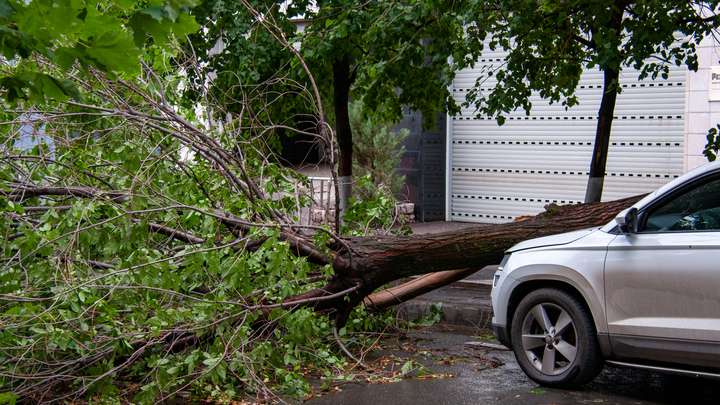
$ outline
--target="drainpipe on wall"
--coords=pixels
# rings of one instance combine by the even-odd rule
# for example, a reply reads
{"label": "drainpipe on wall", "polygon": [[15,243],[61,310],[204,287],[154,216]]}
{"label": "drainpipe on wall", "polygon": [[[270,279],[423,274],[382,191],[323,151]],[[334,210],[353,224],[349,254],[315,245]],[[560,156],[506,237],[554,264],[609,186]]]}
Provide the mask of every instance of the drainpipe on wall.
{"label": "drainpipe on wall", "polygon": [[[445,193],[446,197],[445,210],[445,221],[452,221],[451,213],[452,215],[452,152],[453,128],[453,118],[448,112],[446,115],[446,152],[445,175],[446,176],[445,183]],[[448,87],[450,97],[453,97],[454,85],[454,79]],[[448,62],[451,66],[453,61],[452,57],[448,57]]]}

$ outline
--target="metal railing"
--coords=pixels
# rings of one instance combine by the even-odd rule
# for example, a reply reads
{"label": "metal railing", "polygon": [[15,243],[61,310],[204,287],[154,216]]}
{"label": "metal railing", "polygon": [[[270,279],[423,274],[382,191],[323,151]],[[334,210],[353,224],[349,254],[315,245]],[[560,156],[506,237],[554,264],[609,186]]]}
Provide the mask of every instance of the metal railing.
{"label": "metal railing", "polygon": [[[296,183],[296,190],[295,194],[297,205],[297,209],[298,219],[301,224],[310,225],[322,224],[327,226],[330,211],[334,209],[334,188],[331,177],[317,176],[309,176],[310,184],[309,189],[301,188],[299,183]],[[301,194],[305,194],[309,195],[311,202],[309,207],[300,207],[299,198]]]}

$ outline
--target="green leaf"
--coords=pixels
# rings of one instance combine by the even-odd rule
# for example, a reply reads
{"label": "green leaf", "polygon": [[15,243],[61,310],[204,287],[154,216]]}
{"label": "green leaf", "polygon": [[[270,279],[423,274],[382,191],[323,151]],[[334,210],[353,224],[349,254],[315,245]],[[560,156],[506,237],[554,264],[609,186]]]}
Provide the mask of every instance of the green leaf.
{"label": "green leaf", "polygon": [[168,0],[166,7],[168,13],[172,21],[176,21],[179,15],[184,12],[189,8],[195,7],[198,4],[199,0]]}
{"label": "green leaf", "polygon": [[139,74],[140,68],[140,50],[126,34],[114,31],[110,31],[92,41],[88,50],[87,54],[102,64],[110,71],[127,73],[133,75]]}
{"label": "green leaf", "polygon": [[[139,48],[143,47],[147,39],[148,34],[152,35],[153,39],[156,44],[164,45],[168,40],[167,36],[168,32],[161,29],[162,25],[164,10],[159,7],[152,9],[148,9],[142,10],[134,14],[131,18],[128,25],[133,29],[133,36],[135,45]],[[168,18],[166,22],[171,22]]]}
{"label": "green leaf", "polygon": [[217,365],[214,370],[222,381],[223,380],[226,378],[226,367],[224,362],[223,362]]}
{"label": "green leaf", "polygon": [[176,22],[172,25],[172,30],[176,37],[183,39],[185,35],[197,32],[201,26],[196,22],[194,17],[186,13],[180,15]]}
{"label": "green leaf", "polygon": [[151,17],[159,23],[162,23],[164,19],[168,18],[172,20],[165,7],[153,7],[140,10],[133,15],[133,17],[139,16],[143,15]]}
{"label": "green leaf", "polygon": [[203,359],[203,364],[207,365],[209,367],[213,367],[223,358],[221,357],[218,357],[214,358],[208,358],[204,360]]}
{"label": "green leaf", "polygon": [[10,405],[15,405],[18,398],[19,400],[20,396],[16,395],[11,392],[3,392],[5,393],[0,393],[0,404],[8,403]]}
{"label": "green leaf", "polygon": [[[65,79],[55,77],[41,73],[26,72],[6,77],[0,79],[0,88],[5,88],[8,92],[7,98],[11,103],[16,99],[27,99],[38,102],[44,102],[46,97],[54,98],[59,101],[65,101],[69,96],[77,101],[82,101],[82,96],[78,89],[72,81]],[[28,91],[27,95],[24,91]]]}
{"label": "green leaf", "polygon": [[7,0],[0,0],[0,18],[1,18],[0,22],[3,22],[3,20],[8,21],[12,18],[13,14],[15,14],[16,13],[14,9]]}
{"label": "green leaf", "polygon": [[406,374],[412,369],[413,365],[413,361],[408,361],[402,366],[401,370],[401,374]]}
{"label": "green leaf", "polygon": [[16,315],[20,313],[26,309],[22,307],[13,307],[11,308],[4,313],[7,315]]}
{"label": "green leaf", "polygon": [[22,58],[28,58],[36,48],[36,41],[31,37],[25,33],[5,26],[0,26],[0,42],[2,54],[6,59],[14,59],[17,54]]}
{"label": "green leaf", "polygon": [[44,75],[43,80],[43,88],[45,95],[53,98],[59,101],[66,101],[68,97],[70,97],[80,103],[83,99],[79,90],[71,80]]}
{"label": "green leaf", "polygon": [[200,26],[195,21],[194,17],[186,13],[178,14],[171,13],[172,7],[162,6],[143,9],[133,14],[128,24],[133,30],[134,41],[137,47],[142,47],[147,39],[147,34],[151,35],[155,44],[165,49],[170,41],[169,35],[171,31],[179,38],[183,39],[185,35],[196,32]]}
{"label": "green leaf", "polygon": [[129,10],[136,4],[135,0],[114,0],[114,3],[124,10]]}

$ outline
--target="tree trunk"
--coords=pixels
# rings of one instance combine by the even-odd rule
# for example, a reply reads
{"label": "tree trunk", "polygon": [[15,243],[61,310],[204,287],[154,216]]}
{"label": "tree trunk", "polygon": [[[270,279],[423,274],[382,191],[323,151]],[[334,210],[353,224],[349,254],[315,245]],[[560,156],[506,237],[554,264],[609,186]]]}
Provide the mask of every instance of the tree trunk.
{"label": "tree trunk", "polygon": [[[604,74],[603,96],[599,110],[594,147],[585,199],[585,203],[601,202],[611,130],[617,96],[619,74],[621,67],[618,60],[618,66],[605,66],[603,70]],[[617,0],[615,4],[616,9],[608,23],[608,27],[615,30],[618,36],[622,35],[621,24],[624,10],[627,4],[625,0]]]}
{"label": "tree trunk", "polygon": [[349,301],[341,298],[316,304],[317,309],[337,309],[341,318],[375,290],[392,281],[412,276],[445,271],[438,277],[427,277],[370,297],[376,308],[382,308],[399,303],[462,278],[485,266],[499,263],[507,249],[524,240],[603,225],[609,222],[622,210],[637,202],[642,195],[612,202],[559,206],[552,204],[546,206],[546,212],[522,221],[503,224],[486,225],[438,234],[402,236],[377,236],[365,238],[352,237],[346,240],[352,252],[352,266],[345,256],[334,261],[336,275],[326,286],[304,295],[314,297],[336,293],[357,285],[359,289],[349,295]]}
{"label": "tree trunk", "polygon": [[600,202],[603,188],[611,130],[617,96],[617,81],[619,77],[619,70],[615,69],[606,69],[604,72],[604,92],[599,110],[595,141],[588,182],[585,199],[585,203]]}
{"label": "tree trunk", "polygon": [[339,197],[339,211],[336,211],[336,215],[344,215],[349,205],[349,199],[352,195],[352,175],[353,143],[352,134],[349,117],[349,92],[352,81],[351,76],[351,69],[348,56],[346,55],[341,59],[336,59],[333,65],[334,81],[333,85],[334,95],[334,103],[336,126],[336,131],[339,150],[338,177]]}

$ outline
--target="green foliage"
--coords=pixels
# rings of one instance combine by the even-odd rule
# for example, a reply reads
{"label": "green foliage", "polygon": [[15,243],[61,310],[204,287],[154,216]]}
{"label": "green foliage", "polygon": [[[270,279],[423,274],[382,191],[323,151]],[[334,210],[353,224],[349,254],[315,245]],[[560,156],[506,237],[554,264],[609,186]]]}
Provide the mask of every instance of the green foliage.
{"label": "green foliage", "polygon": [[368,112],[363,110],[363,103],[358,101],[351,104],[349,114],[350,122],[353,134],[353,172],[355,176],[360,177],[368,176],[370,181],[362,181],[354,184],[353,195],[359,196],[359,200],[367,200],[379,197],[383,195],[391,196],[399,193],[404,183],[405,176],[397,174],[395,170],[399,163],[404,152],[403,142],[410,132],[406,129],[402,129],[396,134],[392,132],[394,125],[369,116]]}
{"label": "green foliage", "polygon": [[[205,129],[195,110],[178,107],[177,88],[187,84],[182,76],[170,74],[172,67],[166,67],[163,76],[147,69],[143,74],[154,81],[113,81],[95,71],[88,83],[72,83],[83,86],[86,106],[60,104],[30,112],[3,108],[0,132],[0,231],[3,235],[0,278],[0,402],[25,401],[42,394],[46,398],[92,398],[93,403],[152,403],[188,392],[196,398],[224,402],[254,399],[272,393],[300,398],[313,392],[304,371],[311,368],[334,378],[352,379],[354,364],[347,361],[334,340],[331,320],[311,308],[282,307],[284,300],[320,287],[334,274],[332,263],[316,264],[301,256],[280,229],[290,223],[284,216],[309,205],[307,196],[295,196],[298,183],[307,189],[307,179],[268,161],[269,148],[260,126],[242,127],[242,118],[228,114],[224,124]],[[387,329],[397,322],[390,313],[376,315],[358,306],[339,333],[351,350],[375,343],[377,335],[363,333]],[[383,195],[380,203],[364,205],[381,222],[394,207],[393,197]],[[331,235],[322,231],[311,237],[320,255],[328,252]]]}
{"label": "green foliage", "polygon": [[[253,86],[272,87],[281,92],[298,82],[310,86],[309,79],[299,60],[275,38],[283,37],[296,48],[316,79],[325,105],[331,112],[334,101],[333,65],[336,61],[347,57],[355,78],[350,97],[364,100],[368,109],[381,113],[383,122],[396,122],[402,119],[402,104],[422,112],[427,119],[425,128],[434,128],[436,111],[456,113],[460,110],[447,88],[454,77],[456,69],[468,66],[480,50],[477,38],[484,38],[484,31],[470,28],[481,13],[473,1],[440,2],[423,0],[407,3],[380,1],[333,0],[315,2],[317,9],[310,7],[308,1],[251,1],[246,4],[265,15],[267,24],[255,24],[253,15],[244,3],[205,0],[192,12],[209,30],[191,36],[191,42],[198,54],[203,55],[220,41],[224,44],[224,52],[204,59],[218,72],[216,96],[222,99],[244,92],[252,94]],[[314,113],[303,95],[293,101],[271,106],[268,117],[277,118],[290,111],[300,115]],[[291,19],[298,16],[304,17],[303,29],[300,33]],[[188,98],[195,100],[199,95],[193,92]],[[282,77],[292,78],[293,82],[278,79]],[[327,115],[332,123],[332,114]]]}
{"label": "green foliage", "polygon": [[[391,195],[379,193],[377,195],[361,200],[350,198],[350,204],[343,219],[347,225],[341,226],[341,234],[364,236],[377,233],[386,234],[390,233],[406,235],[413,233],[411,229],[403,224],[396,210],[396,199]],[[370,189],[374,186],[369,173],[363,177],[357,178],[358,187],[362,189]]]}
{"label": "green foliage", "polygon": [[[319,287],[333,272],[332,263],[314,264],[300,256],[279,227],[293,224],[286,216],[310,203],[295,191],[307,179],[270,162],[274,125],[293,127],[298,116],[315,112],[315,101],[296,59],[286,60],[287,52],[240,3],[206,3],[196,10],[209,35],[195,41],[194,58],[176,52],[173,41],[198,27],[188,13],[192,1],[102,1],[98,3],[0,0],[0,51],[13,62],[4,66],[1,80],[4,94],[0,132],[0,231],[3,235],[0,283],[0,402],[92,397],[94,402],[115,403],[126,401],[148,404],[189,391],[195,396],[225,402],[261,397],[271,392],[298,397],[311,392],[301,367],[311,365],[327,375],[348,375],[349,364],[334,344],[331,321],[309,308],[287,308],[283,300]],[[358,82],[372,91],[375,111],[390,96],[385,116],[396,116],[400,103],[413,99],[433,113],[441,105],[452,70],[446,59],[449,53],[463,54],[455,44],[471,11],[454,9],[438,14],[434,4],[345,3],[323,3],[312,24],[333,27],[331,46],[361,41],[353,56],[382,45],[386,49],[363,62]],[[369,220],[356,229],[380,228],[388,232],[394,198],[383,194],[356,206]],[[384,328],[394,319],[388,315],[374,316],[357,307],[340,335]],[[309,63],[321,74],[334,50],[323,46],[318,28],[302,53],[315,48]],[[308,3],[294,2],[284,15],[276,4],[262,9],[267,22],[278,16],[278,36],[295,29],[286,18]],[[228,51],[213,59],[205,56],[213,35],[227,37]],[[203,66],[220,71],[213,93],[207,90]],[[314,239],[321,256],[331,238],[321,232]],[[399,96],[394,90],[402,82],[409,88]],[[86,107],[62,102],[82,99]],[[218,103],[195,105],[196,100],[214,100]],[[178,91],[187,90],[181,106]]]}
{"label": "green foliage", "polygon": [[341,227],[341,233],[356,235],[366,235],[376,233],[411,234],[410,228],[403,226],[403,218],[397,214],[395,195],[399,193],[404,183],[404,176],[397,174],[395,170],[404,151],[402,143],[410,131],[403,129],[396,134],[392,132],[394,125],[383,121],[371,112],[365,110],[361,101],[350,104],[349,116],[353,135],[353,166],[356,180],[353,186],[353,194],[360,198],[350,198],[351,204],[343,217],[344,222],[348,225]]}
{"label": "green foliage", "polygon": [[720,124],[718,124],[716,128],[709,128],[707,138],[707,143],[704,149],[703,153],[707,158],[709,162],[715,161],[720,150],[720,136],[718,136],[718,131],[720,128]]}
{"label": "green foliage", "polygon": [[430,312],[428,316],[420,320],[421,325],[426,326],[430,326],[439,323],[445,315],[442,309],[442,301],[437,303],[430,306]]}
{"label": "green foliage", "polygon": [[[244,2],[204,0],[193,10],[193,14],[205,29],[191,34],[185,47],[197,56],[197,64],[207,64],[209,68],[204,70],[188,69],[187,73],[191,83],[202,83],[210,79],[206,73],[212,72],[212,87],[208,90],[213,97],[230,112],[241,113],[244,106],[237,100],[248,100],[255,113],[252,119],[261,125],[279,124],[294,128],[297,123],[315,121],[316,107],[312,101],[314,94],[309,95],[307,78],[296,81],[295,69],[291,65],[292,53],[276,39],[285,36],[292,40],[297,27],[288,19],[309,6],[309,1],[287,2],[281,12],[280,2],[250,1]],[[189,86],[184,93],[184,99],[187,106],[204,101],[207,94],[202,86]],[[277,23],[277,28],[259,24],[248,6],[261,11],[266,21]],[[279,143],[273,138],[273,146],[278,151]],[[222,49],[219,53],[209,54],[212,49]],[[293,136],[293,131],[286,131],[286,135]]]}
{"label": "green foliage", "polygon": [[[147,34],[151,34],[155,45],[165,48],[177,38],[182,39],[185,34],[196,31],[199,27],[188,13],[189,8],[196,4],[195,0],[174,0],[163,3],[159,0],[136,2],[132,0],[107,1],[35,0],[28,2],[13,0],[0,0],[0,53],[8,60],[15,60],[4,74],[0,84],[6,100],[11,103],[23,100],[43,103],[47,97],[62,101],[70,97],[76,100],[82,99],[78,89],[60,76],[78,64],[86,72],[91,67],[112,76],[125,74],[131,77],[140,73],[142,50],[148,39]],[[33,63],[34,56],[41,56],[51,63]]]}
{"label": "green foliage", "polygon": [[[331,266],[314,265],[295,254],[274,223],[237,230],[222,219],[228,216],[244,222],[296,209],[295,186],[307,181],[301,176],[266,162],[264,141],[231,128],[204,134],[192,111],[163,105],[158,91],[175,87],[178,78],[166,76],[158,83],[104,82],[86,93],[86,102],[104,111],[65,105],[28,114],[4,108],[0,135],[0,231],[3,235],[0,283],[0,401],[9,403],[42,393],[48,398],[63,395],[96,396],[110,401],[136,385],[140,390],[133,401],[154,404],[160,394],[170,397],[183,390],[201,396],[238,399],[270,389],[302,397],[312,390],[295,366],[313,362],[334,373],[346,364],[333,345],[329,319],[308,309],[269,308],[265,314],[260,309],[320,285],[305,282],[310,273],[327,277],[333,274]],[[255,181],[260,189],[253,199],[238,189],[236,178]],[[253,328],[253,323],[266,316],[262,329]],[[265,193],[274,194],[276,199],[257,199]],[[221,150],[226,160],[210,159]],[[170,91],[161,98],[173,101]],[[245,160],[229,157],[231,151]],[[194,146],[193,155],[183,151]]]}
{"label": "green foliage", "polygon": [[422,364],[415,360],[408,360],[401,368],[401,376],[407,378],[411,378],[413,377],[409,374],[417,369],[415,376],[417,377],[421,377],[424,375],[437,375]]}
{"label": "green foliage", "polygon": [[[696,44],[720,25],[714,13],[720,4],[717,0],[696,2],[643,0],[623,2],[621,10],[617,2],[605,0],[536,1],[532,0],[502,0],[494,10],[486,12],[477,21],[477,26],[484,27],[492,36],[490,49],[501,48],[509,52],[505,64],[487,72],[478,81],[478,86],[468,94],[467,105],[474,105],[482,115],[496,116],[500,125],[505,121],[502,114],[520,108],[529,113],[531,106],[529,96],[536,91],[542,98],[570,107],[577,104],[575,93],[582,71],[587,68],[622,70],[628,66],[640,70],[640,78],[661,76],[667,78],[668,64],[686,64],[690,70],[697,70]],[[480,83],[493,76],[498,83],[489,93],[482,93]],[[620,92],[622,88],[615,82],[605,84],[605,92],[615,91]]]}
{"label": "green foliage", "polygon": [[37,72],[25,72],[1,78],[0,79],[0,87],[8,92],[6,96],[8,101],[12,102],[16,100],[25,98],[32,102],[40,103],[44,103],[47,97],[63,102],[70,98],[78,102],[82,101],[82,95],[74,83],[69,80]]}
{"label": "green foliage", "polygon": [[[403,104],[420,111],[426,118],[423,129],[435,128],[436,112],[458,113],[460,109],[448,89],[457,69],[471,65],[480,48],[478,40],[484,38],[485,31],[469,28],[481,13],[475,1],[440,2],[427,0],[409,2],[341,0],[318,1],[310,8],[308,0],[231,2],[205,0],[196,12],[208,28],[191,39],[193,47],[202,51],[223,43],[224,51],[201,61],[211,65],[218,74],[213,95],[221,100],[251,99],[262,105],[260,114],[254,114],[253,119],[264,124],[286,122],[291,115],[295,122],[314,122],[326,129],[335,122],[335,136],[323,136],[322,141],[328,156],[335,156],[333,149],[338,145],[340,161],[349,163],[354,137],[347,121],[347,105],[351,99],[363,99],[368,110],[374,111],[382,122],[401,121]],[[186,95],[190,102],[197,101],[204,94],[190,89]],[[308,103],[308,94],[319,94],[317,104]],[[343,177],[351,175],[349,167],[341,163]],[[192,80],[202,82],[209,78],[192,74]],[[303,21],[290,21],[295,16],[303,16]],[[276,102],[281,96],[286,102]],[[293,100],[288,94],[298,95]]]}
{"label": "green foliage", "polygon": [[[437,111],[455,113],[460,111],[448,89],[457,69],[469,65],[479,51],[477,39],[485,36],[484,31],[474,31],[469,36],[466,27],[472,26],[482,11],[471,1],[443,2],[431,1],[416,1],[408,3],[377,1],[366,2],[350,0],[318,2],[318,10],[310,16],[311,22],[298,38],[303,56],[317,77],[332,76],[335,62],[347,58],[355,80],[350,95],[352,99],[362,99],[367,109],[378,113],[383,122],[399,122],[402,118],[402,106],[406,105],[421,112],[428,120],[423,124],[426,129],[435,127],[435,115]],[[321,85],[328,86],[333,84],[327,81]],[[329,87],[325,92],[331,95]]]}

